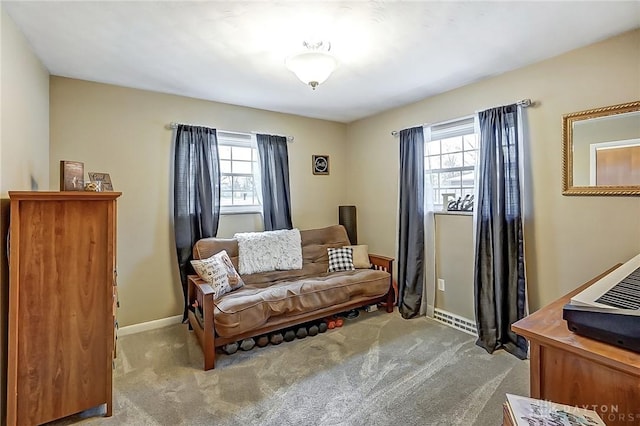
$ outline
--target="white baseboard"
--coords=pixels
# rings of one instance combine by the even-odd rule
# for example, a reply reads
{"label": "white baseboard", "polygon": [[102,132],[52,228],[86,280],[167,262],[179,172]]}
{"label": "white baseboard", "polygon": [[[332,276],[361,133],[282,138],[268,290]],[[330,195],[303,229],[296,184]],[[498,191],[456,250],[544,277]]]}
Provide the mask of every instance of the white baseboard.
{"label": "white baseboard", "polygon": [[124,336],[139,333],[145,331],[161,328],[176,324],[180,324],[182,321],[182,315],[173,316],[165,318],[136,324],[119,328],[117,332],[117,336]]}

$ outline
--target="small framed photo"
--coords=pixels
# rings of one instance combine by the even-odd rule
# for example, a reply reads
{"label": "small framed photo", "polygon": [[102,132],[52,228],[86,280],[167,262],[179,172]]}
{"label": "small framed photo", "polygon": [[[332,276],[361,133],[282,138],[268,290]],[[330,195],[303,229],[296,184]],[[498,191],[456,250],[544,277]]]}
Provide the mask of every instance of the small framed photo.
{"label": "small framed photo", "polygon": [[312,155],[312,170],[314,175],[329,175],[329,155]]}
{"label": "small framed photo", "polygon": [[60,191],[84,191],[84,165],[82,162],[62,160],[60,162]]}
{"label": "small framed photo", "polygon": [[106,191],[108,192],[113,191],[113,188],[109,173],[92,172],[88,172],[89,180],[92,182],[100,182],[99,187],[100,185],[101,191]]}

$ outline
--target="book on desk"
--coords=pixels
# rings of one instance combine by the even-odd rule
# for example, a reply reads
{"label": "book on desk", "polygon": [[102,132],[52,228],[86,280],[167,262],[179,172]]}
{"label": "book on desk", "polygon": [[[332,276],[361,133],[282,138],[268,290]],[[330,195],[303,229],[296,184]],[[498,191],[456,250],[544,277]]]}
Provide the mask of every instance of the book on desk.
{"label": "book on desk", "polygon": [[599,415],[595,411],[538,399],[531,398],[510,394],[506,394],[507,399],[503,406],[503,426],[529,426],[533,425],[540,426],[606,426]]}

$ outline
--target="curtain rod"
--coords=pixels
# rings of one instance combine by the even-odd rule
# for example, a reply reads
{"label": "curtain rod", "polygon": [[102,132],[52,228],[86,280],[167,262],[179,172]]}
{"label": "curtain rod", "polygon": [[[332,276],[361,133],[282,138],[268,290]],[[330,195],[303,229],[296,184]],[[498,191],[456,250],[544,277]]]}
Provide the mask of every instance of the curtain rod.
{"label": "curtain rod", "polygon": [[[184,124],[182,123],[171,122],[165,126],[168,129],[172,130],[177,128],[179,124]],[[290,143],[294,141],[294,136],[286,135],[282,135],[274,134],[274,136],[281,136],[286,138],[288,143],[289,141]],[[247,133],[247,132],[230,131],[226,130],[219,130],[222,132],[234,134],[246,135]],[[248,133],[253,134],[269,134],[271,133],[264,132],[252,131]],[[201,126],[204,127],[210,127],[208,126]],[[195,126],[199,126],[201,125],[197,125]]]}
{"label": "curtain rod", "polygon": [[252,131],[249,133],[254,134],[266,134],[270,135],[277,136],[285,137],[287,140],[287,142],[292,143],[294,140],[294,136],[286,135],[272,134],[267,132],[259,131]]}
{"label": "curtain rod", "polygon": [[[535,105],[535,102],[532,102],[531,99],[524,99],[515,103],[515,104],[524,108],[530,107]],[[395,136],[399,135],[399,131],[394,130],[390,132],[392,136]],[[443,124],[452,121],[457,121],[457,119],[453,120],[450,120],[438,123],[436,124]],[[425,126],[429,125],[429,123],[424,123],[419,125],[413,126],[411,127]]]}

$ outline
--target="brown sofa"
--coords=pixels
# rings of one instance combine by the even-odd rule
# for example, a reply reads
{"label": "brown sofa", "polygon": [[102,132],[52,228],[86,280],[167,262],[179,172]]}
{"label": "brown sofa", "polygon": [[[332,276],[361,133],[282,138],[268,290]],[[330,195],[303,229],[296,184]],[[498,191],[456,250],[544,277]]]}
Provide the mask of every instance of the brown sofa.
{"label": "brown sofa", "polygon": [[[303,261],[303,269],[259,273],[241,276],[246,285],[214,300],[213,289],[196,275],[189,276],[189,291],[188,296],[190,305],[198,302],[200,311],[189,311],[189,324],[196,334],[204,353],[206,371],[215,367],[215,348],[247,338],[261,335],[291,326],[322,318],[369,304],[385,303],[387,312],[392,312],[394,300],[391,275],[393,259],[384,256],[370,255],[371,269],[359,269],[341,272],[328,272],[328,261],[327,248],[336,248],[350,244],[344,227],[337,225],[319,229],[300,231]],[[224,249],[238,269],[238,242],[234,239],[207,238],[197,242],[192,250],[194,259],[208,258]]]}

